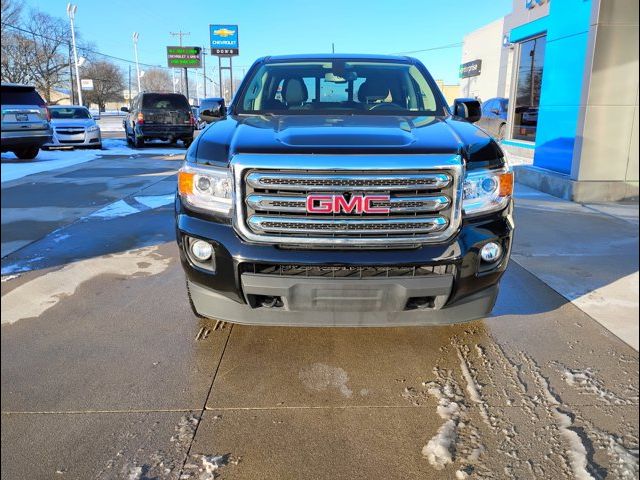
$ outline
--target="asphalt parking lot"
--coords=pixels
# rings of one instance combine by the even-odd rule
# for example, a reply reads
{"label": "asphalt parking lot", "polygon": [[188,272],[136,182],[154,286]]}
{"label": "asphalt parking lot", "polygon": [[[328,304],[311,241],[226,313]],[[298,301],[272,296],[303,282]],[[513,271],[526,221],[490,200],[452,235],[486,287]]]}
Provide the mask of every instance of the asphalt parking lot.
{"label": "asphalt parking lot", "polygon": [[[535,273],[541,247],[521,228],[493,316],[479,321],[447,327],[375,329],[281,328],[236,325],[194,318],[189,308],[173,230],[172,216],[175,173],[185,150],[155,145],[153,149],[101,155],[91,160],[2,182],[2,478],[108,479],[115,478],[331,479],[486,478],[638,478],[638,352],[561,293],[561,287]],[[637,248],[637,226],[604,214],[596,216],[603,228],[615,228],[626,248]],[[523,195],[515,215],[522,224],[535,216],[535,205]],[[607,261],[628,263],[622,274],[637,274],[637,258],[616,258],[615,249]]]}

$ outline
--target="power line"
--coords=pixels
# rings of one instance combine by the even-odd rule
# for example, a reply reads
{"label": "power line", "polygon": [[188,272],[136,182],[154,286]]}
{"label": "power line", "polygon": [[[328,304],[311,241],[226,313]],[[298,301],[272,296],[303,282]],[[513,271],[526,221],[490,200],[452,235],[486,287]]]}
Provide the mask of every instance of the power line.
{"label": "power line", "polygon": [[[135,61],[111,55],[100,52],[86,47],[78,46],[78,50],[81,50],[88,53],[92,53],[98,55],[116,60],[132,64],[135,64]],[[24,33],[41,38],[57,42],[61,40],[54,38],[48,36],[33,32],[20,27],[3,22],[0,23],[5,26]],[[155,65],[143,63],[138,64],[147,67],[168,69],[167,67],[163,67],[159,65]],[[65,41],[64,44],[69,44],[69,41]]]}
{"label": "power line", "polygon": [[391,54],[394,55],[399,55],[419,53],[430,51],[459,47],[463,45],[462,41],[457,43],[449,44],[441,46],[424,49],[418,50],[398,52]]}

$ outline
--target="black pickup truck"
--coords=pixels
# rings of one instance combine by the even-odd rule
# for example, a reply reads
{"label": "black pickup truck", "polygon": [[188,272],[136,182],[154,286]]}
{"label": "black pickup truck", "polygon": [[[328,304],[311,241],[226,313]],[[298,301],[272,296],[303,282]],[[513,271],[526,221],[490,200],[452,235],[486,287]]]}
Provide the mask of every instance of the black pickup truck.
{"label": "black pickup truck", "polygon": [[179,174],[176,201],[176,230],[191,306],[196,315],[239,323],[323,326],[386,326],[447,324],[481,318],[491,312],[509,256],[513,231],[512,206],[513,175],[497,142],[473,124],[480,118],[480,104],[474,99],[457,99],[451,112],[430,74],[419,61],[407,57],[335,54],[267,57],[256,60],[221,119],[207,127],[189,149]]}

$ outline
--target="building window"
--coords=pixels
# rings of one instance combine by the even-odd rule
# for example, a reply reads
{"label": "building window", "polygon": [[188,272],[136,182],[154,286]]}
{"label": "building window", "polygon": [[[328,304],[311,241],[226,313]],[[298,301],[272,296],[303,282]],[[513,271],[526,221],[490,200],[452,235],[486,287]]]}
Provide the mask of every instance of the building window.
{"label": "building window", "polygon": [[542,81],[546,36],[542,36],[520,43],[520,54],[517,73],[512,138],[534,142],[536,137],[538,114]]}

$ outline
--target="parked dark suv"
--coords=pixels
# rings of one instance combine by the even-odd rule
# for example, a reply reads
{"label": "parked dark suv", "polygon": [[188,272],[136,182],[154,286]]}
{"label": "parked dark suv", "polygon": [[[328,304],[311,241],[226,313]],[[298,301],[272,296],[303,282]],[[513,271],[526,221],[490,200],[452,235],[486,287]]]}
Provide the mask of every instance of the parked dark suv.
{"label": "parked dark suv", "polygon": [[173,142],[181,140],[187,148],[193,140],[193,134],[195,127],[195,120],[188,101],[184,95],[175,93],[159,93],[143,92],[135,97],[130,110],[124,106],[120,109],[128,113],[124,121],[124,126],[127,142],[137,148],[143,147],[146,140],[157,139]]}
{"label": "parked dark suv", "polygon": [[52,135],[49,112],[45,102],[32,86],[12,84],[1,84],[1,109],[2,113],[1,128],[1,152],[11,151],[20,159],[29,160],[36,157],[41,146],[51,141]]}

